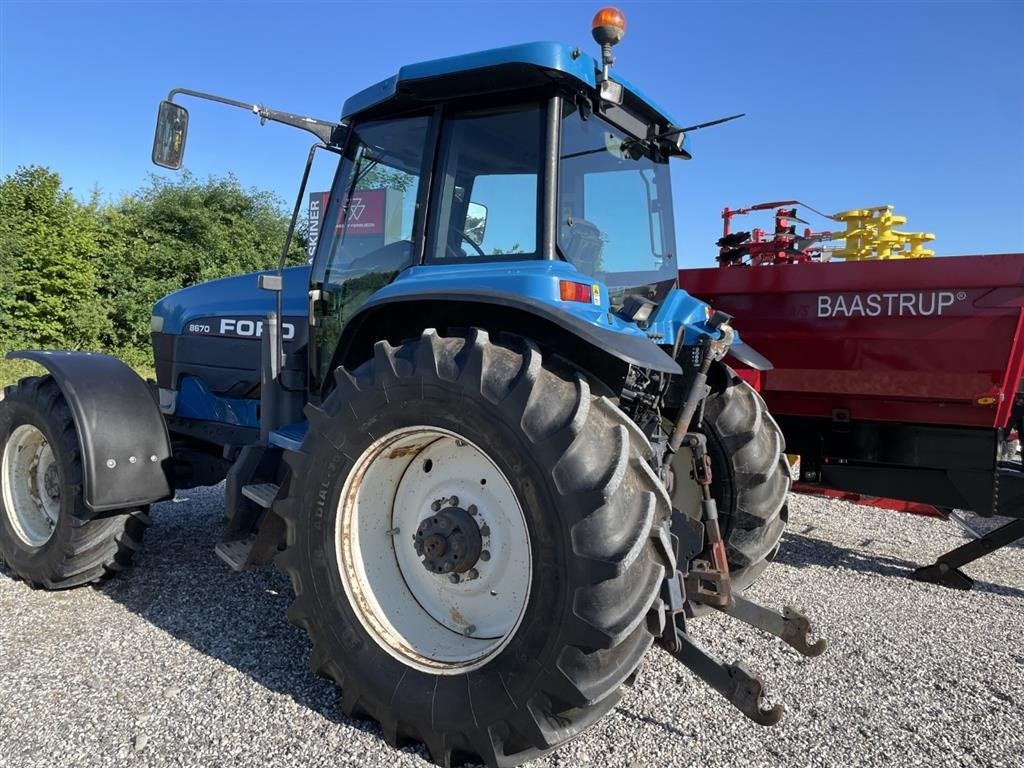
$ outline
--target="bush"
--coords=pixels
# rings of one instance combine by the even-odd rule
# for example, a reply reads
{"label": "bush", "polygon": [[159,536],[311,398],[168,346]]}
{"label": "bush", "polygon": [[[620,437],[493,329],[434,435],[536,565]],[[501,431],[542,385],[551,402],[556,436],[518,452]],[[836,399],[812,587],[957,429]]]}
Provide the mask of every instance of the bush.
{"label": "bush", "polygon": [[[115,204],[100,205],[96,195],[88,204],[77,201],[52,170],[36,166],[19,168],[0,183],[0,351],[18,346],[99,350],[117,353],[140,366],[150,359],[149,327],[152,303],[170,291],[218,277],[276,266],[288,222],[280,201],[271,193],[243,188],[233,176],[198,181],[188,173],[173,182],[152,176],[148,184]],[[296,234],[289,253],[289,264],[305,261],[305,239],[301,231]]]}

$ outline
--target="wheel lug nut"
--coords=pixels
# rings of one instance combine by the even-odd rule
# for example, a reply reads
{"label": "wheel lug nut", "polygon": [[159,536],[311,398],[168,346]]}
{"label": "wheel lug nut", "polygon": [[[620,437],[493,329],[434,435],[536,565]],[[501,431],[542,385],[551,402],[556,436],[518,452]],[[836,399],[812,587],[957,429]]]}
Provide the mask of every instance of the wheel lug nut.
{"label": "wheel lug nut", "polygon": [[485,562],[490,560],[491,555],[489,550],[482,550],[480,554],[480,559]]}
{"label": "wheel lug nut", "polygon": [[480,534],[485,537],[490,535],[490,531],[489,526],[485,524],[480,529]]}
{"label": "wheel lug nut", "polygon": [[463,631],[463,635],[467,637],[473,634],[476,630],[475,625],[469,624]]}
{"label": "wheel lug nut", "polygon": [[452,584],[456,584],[460,583],[461,579],[459,574],[454,573],[449,575],[449,580]]}
{"label": "wheel lug nut", "polygon": [[476,568],[472,568],[467,571],[466,576],[467,580],[471,580],[475,579],[479,577],[479,573]]}
{"label": "wheel lug nut", "polygon": [[478,510],[476,506],[477,505],[470,505],[467,510],[469,514],[474,516],[478,514]]}

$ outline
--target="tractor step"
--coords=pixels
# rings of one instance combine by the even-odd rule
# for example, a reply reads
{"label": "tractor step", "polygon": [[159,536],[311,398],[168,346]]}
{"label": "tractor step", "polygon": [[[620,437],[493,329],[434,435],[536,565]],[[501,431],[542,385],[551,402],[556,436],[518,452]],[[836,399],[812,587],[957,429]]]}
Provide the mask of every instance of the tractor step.
{"label": "tractor step", "polygon": [[219,542],[215,548],[216,554],[235,571],[243,571],[250,567],[250,555],[258,536],[254,533],[240,538]]}
{"label": "tractor step", "polygon": [[279,485],[271,483],[257,483],[243,486],[241,490],[242,495],[265,509],[270,509],[279,491]]}

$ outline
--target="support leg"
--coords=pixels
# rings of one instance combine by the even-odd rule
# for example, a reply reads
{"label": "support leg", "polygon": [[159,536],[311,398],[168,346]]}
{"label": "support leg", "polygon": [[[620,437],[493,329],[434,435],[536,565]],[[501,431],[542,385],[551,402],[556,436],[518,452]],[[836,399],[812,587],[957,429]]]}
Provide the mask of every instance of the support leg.
{"label": "support leg", "polygon": [[914,573],[914,579],[969,591],[973,586],[973,580],[961,571],[961,567],[1019,539],[1024,538],[1024,518],[1010,522],[982,536],[940,556],[934,564],[917,568]]}

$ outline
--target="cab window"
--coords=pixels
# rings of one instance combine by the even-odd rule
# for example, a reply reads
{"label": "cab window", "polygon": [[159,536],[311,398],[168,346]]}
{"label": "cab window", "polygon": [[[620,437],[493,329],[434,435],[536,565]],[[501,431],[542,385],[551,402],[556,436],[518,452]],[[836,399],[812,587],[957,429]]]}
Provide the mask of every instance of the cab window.
{"label": "cab window", "polygon": [[434,191],[433,219],[428,260],[436,262],[483,261],[536,258],[539,253],[539,174],[543,142],[542,110],[538,104],[502,110],[459,114],[445,119],[441,131],[441,151]]}

